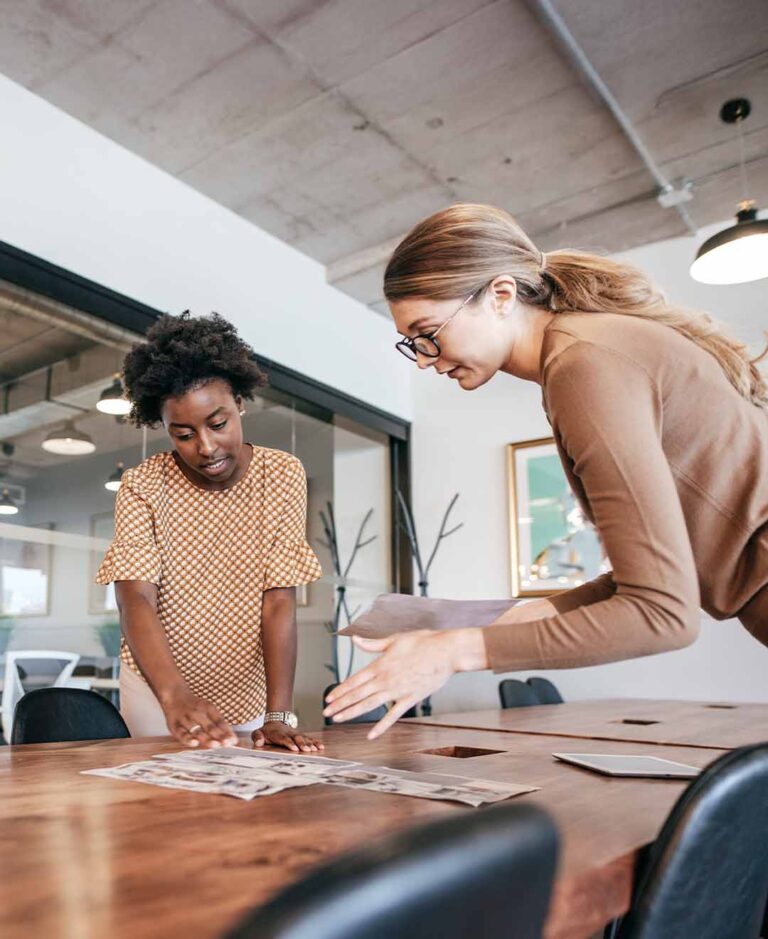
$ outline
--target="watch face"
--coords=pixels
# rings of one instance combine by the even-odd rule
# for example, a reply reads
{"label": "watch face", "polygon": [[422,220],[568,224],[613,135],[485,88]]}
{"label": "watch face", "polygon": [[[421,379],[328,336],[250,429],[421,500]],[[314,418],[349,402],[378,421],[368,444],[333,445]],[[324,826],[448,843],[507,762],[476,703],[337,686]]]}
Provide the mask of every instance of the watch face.
{"label": "watch face", "polygon": [[294,713],[290,712],[286,712],[285,717],[285,722],[290,728],[295,729],[298,725],[298,718]]}

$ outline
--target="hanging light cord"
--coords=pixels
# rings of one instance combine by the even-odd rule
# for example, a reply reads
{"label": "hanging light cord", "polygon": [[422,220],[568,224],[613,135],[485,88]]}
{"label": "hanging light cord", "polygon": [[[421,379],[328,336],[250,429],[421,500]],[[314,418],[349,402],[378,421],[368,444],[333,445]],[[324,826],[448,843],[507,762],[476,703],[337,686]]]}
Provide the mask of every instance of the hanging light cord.
{"label": "hanging light cord", "polygon": [[742,203],[749,203],[747,175],[745,153],[745,147],[743,127],[743,120],[738,120],[736,124],[739,147],[739,161],[740,177],[742,193]]}

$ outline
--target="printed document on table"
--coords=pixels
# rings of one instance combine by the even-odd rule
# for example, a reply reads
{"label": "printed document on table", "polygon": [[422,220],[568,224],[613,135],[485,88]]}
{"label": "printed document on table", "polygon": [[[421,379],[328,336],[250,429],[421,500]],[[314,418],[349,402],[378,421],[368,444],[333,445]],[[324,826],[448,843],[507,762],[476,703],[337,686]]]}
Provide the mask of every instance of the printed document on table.
{"label": "printed document on table", "polygon": [[324,784],[422,798],[455,801],[474,806],[498,802],[520,794],[535,791],[536,787],[445,774],[425,773],[373,766],[316,755],[297,754],[232,747],[200,751],[188,750],[157,755],[152,760],[103,769],[89,770],[86,774],[199,792],[224,794],[247,800],[293,788]]}
{"label": "printed document on table", "polygon": [[260,778],[238,767],[226,768],[205,766],[201,772],[192,766],[152,760],[102,769],[84,771],[84,775],[91,775],[142,783],[168,788],[181,789],[202,793],[227,795],[246,800],[251,800],[257,797],[275,794],[289,788],[312,785],[318,780],[307,778],[293,780],[273,774],[266,774]]}
{"label": "printed document on table", "polygon": [[180,762],[198,765],[216,765],[235,766],[250,770],[260,776],[267,771],[283,777],[296,778],[310,777],[313,781],[323,776],[359,765],[355,761],[339,760],[321,756],[269,751],[239,747],[224,747],[207,750],[187,750],[166,754],[159,754],[153,759],[176,763]]}
{"label": "printed document on table", "polygon": [[474,806],[498,802],[525,793],[536,791],[537,787],[450,775],[414,772],[384,767],[374,767],[361,765],[323,778],[322,782],[328,784],[408,796],[441,800],[456,801]]}

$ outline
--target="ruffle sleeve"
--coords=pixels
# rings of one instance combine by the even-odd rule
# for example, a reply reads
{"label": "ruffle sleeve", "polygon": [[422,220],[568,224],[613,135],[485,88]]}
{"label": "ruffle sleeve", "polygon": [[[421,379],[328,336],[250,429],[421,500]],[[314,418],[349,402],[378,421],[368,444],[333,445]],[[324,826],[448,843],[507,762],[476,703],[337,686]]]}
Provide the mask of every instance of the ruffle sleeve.
{"label": "ruffle sleeve", "polygon": [[99,567],[95,580],[97,584],[105,585],[116,581],[133,580],[159,584],[162,574],[162,564],[160,552],[155,538],[154,517],[151,507],[145,499],[133,489],[130,469],[124,473],[117,497],[115,511],[115,537]]}
{"label": "ruffle sleeve", "polygon": [[307,490],[306,477],[302,464],[293,459],[288,469],[283,508],[279,528],[266,559],[264,589],[296,586],[313,582],[322,576],[322,569],[314,552],[306,539]]}

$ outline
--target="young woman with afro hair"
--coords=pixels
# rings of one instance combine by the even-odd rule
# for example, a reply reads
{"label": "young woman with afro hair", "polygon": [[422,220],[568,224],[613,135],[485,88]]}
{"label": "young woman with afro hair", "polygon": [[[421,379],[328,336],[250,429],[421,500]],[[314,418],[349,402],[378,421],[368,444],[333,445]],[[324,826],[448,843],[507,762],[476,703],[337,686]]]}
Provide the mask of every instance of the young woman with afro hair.
{"label": "young woman with afro hair", "polygon": [[114,582],[123,635],[120,684],[121,710],[133,737],[171,734],[188,747],[210,748],[237,743],[236,732],[250,732],[256,746],[270,744],[308,753],[323,746],[299,730],[291,710],[297,646],[294,587],[316,580],[322,571],[306,539],[306,478],[301,462],[289,454],[244,442],[241,417],[245,406],[265,379],[233,326],[220,316],[193,317],[188,314],[162,317],[124,359],[123,380],[132,408],[130,419],[138,427],[163,425],[172,446],[124,472],[115,509],[115,537],[96,576],[99,584]]}

